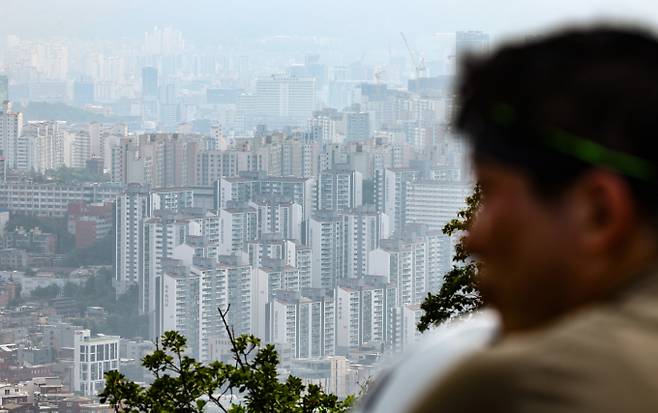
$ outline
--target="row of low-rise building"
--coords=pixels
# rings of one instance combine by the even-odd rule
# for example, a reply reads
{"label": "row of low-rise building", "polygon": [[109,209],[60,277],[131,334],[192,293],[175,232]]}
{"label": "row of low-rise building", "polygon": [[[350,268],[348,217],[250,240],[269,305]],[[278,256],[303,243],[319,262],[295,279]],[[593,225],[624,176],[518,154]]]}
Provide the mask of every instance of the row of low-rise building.
{"label": "row of low-rise building", "polygon": [[112,202],[122,193],[124,188],[121,184],[107,183],[72,183],[68,184],[62,183],[18,182],[0,182],[0,207],[4,208],[13,213],[19,213],[29,215],[36,215],[48,217],[66,217],[70,204],[82,202],[88,204],[95,203]]}

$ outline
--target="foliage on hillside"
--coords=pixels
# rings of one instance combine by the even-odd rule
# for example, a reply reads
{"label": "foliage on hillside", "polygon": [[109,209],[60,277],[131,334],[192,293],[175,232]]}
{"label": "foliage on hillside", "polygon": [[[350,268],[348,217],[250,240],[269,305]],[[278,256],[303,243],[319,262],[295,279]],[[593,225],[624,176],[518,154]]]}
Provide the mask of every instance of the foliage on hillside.
{"label": "foliage on hillside", "polygon": [[59,102],[49,103],[51,102],[31,102],[25,106],[18,104],[14,104],[14,110],[18,112],[22,112],[26,121],[55,120],[71,122],[111,122],[115,119],[93,112],[78,108]]}
{"label": "foliage on hillside", "polygon": [[[453,268],[445,275],[443,285],[438,293],[429,293],[421,305],[423,313],[417,327],[422,332],[449,319],[474,310],[482,306],[483,301],[478,289],[477,274],[481,264],[472,259],[462,237],[456,245]],[[443,229],[443,233],[449,236],[462,233],[468,230],[476,213],[481,201],[481,192],[480,187],[476,186],[473,194],[466,199],[467,208],[459,212],[457,217],[446,224]]]}
{"label": "foliage on hillside", "polygon": [[[143,358],[143,365],[155,376],[155,381],[147,388],[129,380],[117,371],[105,372],[106,385],[100,396],[101,402],[110,404],[118,412],[164,412],[201,413],[210,404],[226,413],[311,413],[316,412],[339,413],[346,412],[355,400],[351,397],[341,401],[335,395],[327,394],[317,385],[304,385],[299,377],[289,376],[283,383],[278,377],[279,356],[273,345],[263,345],[259,339],[252,335],[235,336],[226,319],[227,311],[218,308],[231,344],[232,363],[215,361],[205,365],[186,355],[186,338],[174,331],[165,332],[155,352]],[[223,396],[239,396],[241,404],[230,404],[231,399]]]}

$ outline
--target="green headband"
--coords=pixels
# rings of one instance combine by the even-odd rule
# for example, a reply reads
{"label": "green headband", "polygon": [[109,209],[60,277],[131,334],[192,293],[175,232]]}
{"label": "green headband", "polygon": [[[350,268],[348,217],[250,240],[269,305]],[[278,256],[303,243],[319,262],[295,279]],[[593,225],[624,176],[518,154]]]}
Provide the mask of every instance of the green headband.
{"label": "green headband", "polygon": [[[591,165],[612,170],[622,175],[646,181],[656,182],[656,168],[650,161],[627,153],[613,150],[593,141],[557,128],[554,128],[547,132],[543,133],[544,137],[543,143],[552,149]],[[516,122],[516,112],[512,106],[506,103],[500,103],[495,105],[491,113],[491,117],[494,122],[502,126],[509,127]]]}

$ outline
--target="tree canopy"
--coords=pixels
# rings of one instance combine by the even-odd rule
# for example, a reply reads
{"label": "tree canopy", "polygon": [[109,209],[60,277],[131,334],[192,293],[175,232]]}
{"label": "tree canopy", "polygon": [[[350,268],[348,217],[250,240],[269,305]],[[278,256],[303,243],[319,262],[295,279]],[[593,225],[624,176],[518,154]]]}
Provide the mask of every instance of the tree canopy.
{"label": "tree canopy", "polygon": [[[474,310],[482,306],[484,302],[479,292],[477,276],[480,264],[472,259],[462,236],[455,248],[455,254],[453,258],[454,265],[450,271],[444,275],[444,280],[439,293],[429,293],[421,305],[423,312],[417,327],[422,332],[434,325],[438,325],[449,319]],[[481,192],[480,187],[476,186],[472,195],[466,199],[466,208],[458,213],[457,217],[446,224],[442,230],[444,234],[451,236],[468,230],[481,201]]]}
{"label": "tree canopy", "polygon": [[[101,402],[110,404],[116,412],[167,412],[200,413],[210,404],[227,413],[309,413],[316,412],[339,413],[346,412],[354,401],[353,396],[341,401],[334,395],[325,393],[322,388],[314,384],[304,385],[301,379],[291,375],[284,381],[280,381],[278,375],[279,355],[272,344],[262,345],[260,339],[252,335],[241,335],[236,337],[226,318],[228,310],[218,309],[231,345],[233,362],[214,361],[205,365],[186,355],[186,338],[174,330],[165,332],[153,353],[143,358],[143,366],[153,374],[156,380],[147,388],[129,380],[118,371],[105,372],[106,385],[100,396]],[[231,404],[231,396],[239,396],[240,403]]]}

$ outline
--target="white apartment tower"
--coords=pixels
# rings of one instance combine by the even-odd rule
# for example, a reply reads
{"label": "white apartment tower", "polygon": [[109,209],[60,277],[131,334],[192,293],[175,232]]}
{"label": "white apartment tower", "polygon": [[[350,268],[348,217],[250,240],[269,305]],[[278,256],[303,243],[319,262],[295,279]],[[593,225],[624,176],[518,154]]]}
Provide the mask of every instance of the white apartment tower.
{"label": "white apartment tower", "polygon": [[421,180],[421,181],[410,182],[406,185],[404,221],[405,225],[412,224],[423,224],[434,230],[441,230],[445,224],[455,217],[459,211],[464,209],[466,205],[465,199],[472,193],[472,186],[458,182]]}
{"label": "white apartment tower", "polygon": [[382,277],[369,276],[358,279],[351,279],[341,280],[335,291],[336,303],[336,343],[337,349],[340,353],[366,345],[384,348],[388,335],[389,317],[391,310],[397,306],[397,289]]}
{"label": "white apartment tower", "polygon": [[267,305],[267,325],[265,337],[266,341],[274,344],[286,346],[290,349],[293,358],[324,358],[335,354],[335,306],[333,297],[325,295],[323,290],[305,289],[301,292],[281,291],[273,293],[271,298]]}
{"label": "white apartment tower", "polygon": [[301,241],[303,216],[302,215],[302,206],[291,201],[283,200],[278,201],[269,197],[267,198],[258,198],[248,204],[256,210],[258,220],[257,238],[261,238],[267,234],[278,235],[283,239]]}
{"label": "white apartment tower", "polygon": [[0,102],[2,106],[0,113],[0,150],[5,158],[6,165],[9,169],[13,169],[17,168],[17,163],[18,141],[20,136],[22,136],[23,121],[23,117],[22,113],[16,113],[12,111],[12,107],[9,101]]}
{"label": "white apartment tower", "polygon": [[312,286],[318,288],[333,288],[338,280],[345,278],[355,278],[367,274],[370,252],[378,248],[380,239],[387,238],[390,233],[386,216],[377,212],[360,209],[351,209],[338,212],[330,211],[319,211],[309,219],[309,236],[312,253]]}
{"label": "white apartment tower", "polygon": [[51,121],[46,122],[31,122],[23,129],[23,136],[29,136],[33,139],[25,142],[34,145],[35,148],[27,151],[37,157],[29,162],[34,170],[43,173],[50,169],[57,169],[65,165],[65,148],[63,131],[59,122]]}
{"label": "white apartment tower", "polygon": [[116,198],[115,225],[116,254],[115,259],[115,279],[117,283],[117,289],[119,293],[124,292],[130,285],[138,285],[142,277],[143,256],[143,222],[151,217],[152,213],[151,197],[147,189],[139,185],[132,185],[127,188],[125,193]]}
{"label": "white apartment tower", "polygon": [[271,125],[275,127],[289,125],[303,126],[311,116],[316,104],[316,84],[314,78],[300,78],[283,75],[273,75],[257,79],[255,95],[242,97],[238,108],[254,121]]}
{"label": "white apartment tower", "polygon": [[340,210],[357,208],[362,205],[362,189],[363,181],[361,173],[357,171],[348,169],[331,169],[320,172],[317,183],[317,210]]}
{"label": "white apartment tower", "polygon": [[[183,255],[176,255],[178,246],[185,244],[191,236],[208,247],[203,250],[205,255],[212,258],[217,256],[218,234],[217,216],[209,212],[196,215],[183,214],[176,214],[162,210],[144,222],[142,256],[142,270],[139,284],[140,312],[149,316],[150,336],[153,340],[162,334],[161,311],[163,265],[168,258],[182,259]],[[190,247],[190,252],[184,255],[189,266],[194,253]]]}
{"label": "white apartment tower", "polygon": [[104,373],[113,370],[118,370],[120,366],[119,344],[120,338],[117,336],[102,336],[92,337],[89,330],[75,330],[73,340],[73,351],[74,349],[72,387],[74,392],[82,394],[86,396],[96,396],[103,388],[105,384]]}
{"label": "white apartment tower", "polygon": [[219,250],[220,254],[225,255],[239,254],[245,246],[245,242],[257,239],[258,223],[258,217],[256,209],[248,206],[235,207],[220,209],[219,214],[220,247]]}
{"label": "white apartment tower", "polygon": [[160,303],[159,331],[168,331],[173,330],[177,331],[187,338],[188,348],[196,358],[200,353],[199,329],[200,290],[200,281],[203,273],[195,267],[186,266],[181,260],[173,259],[164,259],[163,263],[162,288]]}
{"label": "white apartment tower", "polygon": [[399,300],[400,304],[419,304],[428,292],[437,292],[442,283],[445,271],[450,268],[450,239],[439,231],[423,231],[417,226],[410,226],[410,231],[404,238],[398,237],[380,241],[380,248],[370,252],[368,267],[368,274],[384,277],[398,288]]}

